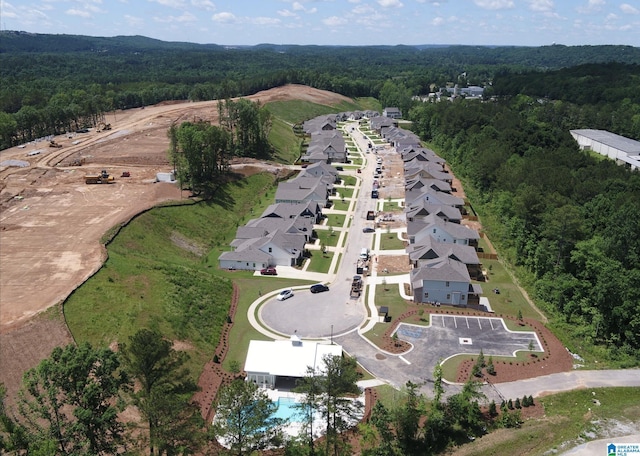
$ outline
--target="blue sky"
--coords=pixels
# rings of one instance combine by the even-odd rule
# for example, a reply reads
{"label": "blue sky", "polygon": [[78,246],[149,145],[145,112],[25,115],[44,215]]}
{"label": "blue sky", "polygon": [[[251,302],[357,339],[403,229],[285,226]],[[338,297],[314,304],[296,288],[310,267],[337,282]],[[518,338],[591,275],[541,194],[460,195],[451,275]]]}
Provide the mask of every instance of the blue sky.
{"label": "blue sky", "polygon": [[141,35],[163,40],[230,45],[252,45],[261,43],[338,45],[455,44],[536,46],[553,44],[578,45],[621,44],[640,46],[640,0],[6,0],[1,0],[0,25],[3,30],[19,30],[38,33],[75,34],[98,36]]}

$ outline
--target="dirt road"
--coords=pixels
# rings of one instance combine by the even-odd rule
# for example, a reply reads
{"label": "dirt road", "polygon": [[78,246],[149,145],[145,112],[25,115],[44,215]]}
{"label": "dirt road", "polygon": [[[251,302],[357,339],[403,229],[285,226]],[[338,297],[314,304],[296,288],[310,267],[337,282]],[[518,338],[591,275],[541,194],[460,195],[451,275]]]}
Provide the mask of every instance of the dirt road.
{"label": "dirt road", "polygon": [[[53,138],[62,148],[49,147],[48,140],[0,151],[0,367],[0,382],[5,382],[10,390],[14,390],[16,377],[7,371],[25,370],[47,356],[54,347],[72,341],[63,327],[54,338],[51,328],[44,325],[40,331],[35,315],[62,301],[102,265],[106,252],[100,241],[105,232],[162,201],[181,198],[181,193],[174,184],[155,183],[156,173],[172,170],[167,156],[168,142],[167,131],[171,124],[202,119],[217,122],[217,101],[169,103],[107,114],[105,121],[111,124],[112,130],[98,132],[92,129],[88,132]],[[263,103],[284,100],[301,100],[330,105],[350,100],[340,95],[303,86],[290,85],[254,94],[246,98]],[[115,182],[108,185],[86,185],[83,176],[98,172],[107,169],[115,178]],[[129,171],[132,177],[120,177],[123,171]],[[84,162],[82,166],[71,166],[75,160]],[[29,166],[14,166],[16,159]]]}

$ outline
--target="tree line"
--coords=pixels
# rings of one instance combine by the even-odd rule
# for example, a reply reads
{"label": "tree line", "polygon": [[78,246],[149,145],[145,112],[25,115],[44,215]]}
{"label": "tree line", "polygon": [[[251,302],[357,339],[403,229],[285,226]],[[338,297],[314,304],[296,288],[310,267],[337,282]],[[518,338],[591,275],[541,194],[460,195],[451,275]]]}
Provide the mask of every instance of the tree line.
{"label": "tree line", "polygon": [[[629,130],[640,138],[639,106],[626,99],[596,106],[541,99],[523,94],[488,103],[461,101],[452,103],[422,104],[410,111],[416,132],[436,147],[466,184],[483,219],[483,225],[511,263],[517,266],[538,300],[555,319],[556,332],[561,336],[572,333],[574,341],[582,340],[605,348],[608,356],[622,365],[637,365],[640,354],[640,281],[640,173],[579,149],[568,130],[574,128],[602,128],[622,132]],[[621,114],[614,116],[601,116],[612,112]]]}
{"label": "tree line", "polygon": [[[530,69],[553,69],[592,62],[612,62],[624,57],[626,63],[640,63],[640,49],[626,46],[549,46],[540,48],[451,46],[441,47],[389,46],[344,47],[267,45],[229,49],[221,46],[184,43],[167,43],[142,37],[95,38],[78,36],[25,34],[4,31],[0,52],[0,149],[45,136],[95,125],[108,111],[146,106],[169,100],[190,100],[195,101],[241,97],[274,87],[295,83],[332,91],[351,97],[373,97],[386,101],[389,87],[384,86],[389,80],[411,95],[425,94],[452,81],[462,86],[488,84],[499,71],[521,72]],[[403,100],[390,96],[389,106],[408,107]]]}

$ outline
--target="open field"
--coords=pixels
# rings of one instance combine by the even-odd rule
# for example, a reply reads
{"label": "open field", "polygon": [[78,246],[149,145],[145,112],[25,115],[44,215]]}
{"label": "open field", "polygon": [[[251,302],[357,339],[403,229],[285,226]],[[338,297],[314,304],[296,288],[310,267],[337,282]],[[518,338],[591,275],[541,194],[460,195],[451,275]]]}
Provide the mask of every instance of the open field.
{"label": "open field", "polygon": [[[155,106],[112,113],[105,116],[113,130],[55,137],[61,148],[50,148],[46,142],[31,143],[22,148],[17,147],[0,152],[0,233],[2,245],[0,252],[0,335],[0,382],[6,382],[9,397],[16,391],[21,373],[49,355],[53,347],[73,341],[60,320],[64,330],[56,332],[44,325],[39,329],[34,316],[62,301],[77,287],[99,270],[106,258],[106,250],[100,242],[104,234],[114,227],[125,223],[139,213],[164,201],[177,200],[188,196],[172,184],[154,183],[157,172],[169,172],[172,168],[167,158],[168,139],[166,133],[171,123],[199,119],[217,122],[217,101],[166,103]],[[296,100],[330,106],[351,103],[350,99],[337,94],[295,85],[290,85],[258,93],[246,98],[263,103]],[[116,177],[115,183],[107,185],[86,185],[84,175],[98,172],[104,168]],[[27,324],[30,328],[28,338],[23,333],[19,343],[14,335]],[[18,160],[29,163],[26,167],[8,166],[8,160]],[[83,166],[71,166],[74,160],[84,160]],[[130,171],[131,177],[120,177],[122,171]],[[276,173],[281,164],[268,169]]]}

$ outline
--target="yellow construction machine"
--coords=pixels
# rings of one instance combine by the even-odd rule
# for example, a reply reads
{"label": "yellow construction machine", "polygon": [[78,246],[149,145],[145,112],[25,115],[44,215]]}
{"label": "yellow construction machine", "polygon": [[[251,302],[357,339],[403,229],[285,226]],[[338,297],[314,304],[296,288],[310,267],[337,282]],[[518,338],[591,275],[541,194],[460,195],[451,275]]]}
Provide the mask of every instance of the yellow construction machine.
{"label": "yellow construction machine", "polygon": [[109,175],[109,174],[106,170],[102,170],[101,173],[94,175],[85,175],[85,184],[107,184],[111,183],[115,181],[114,177]]}

